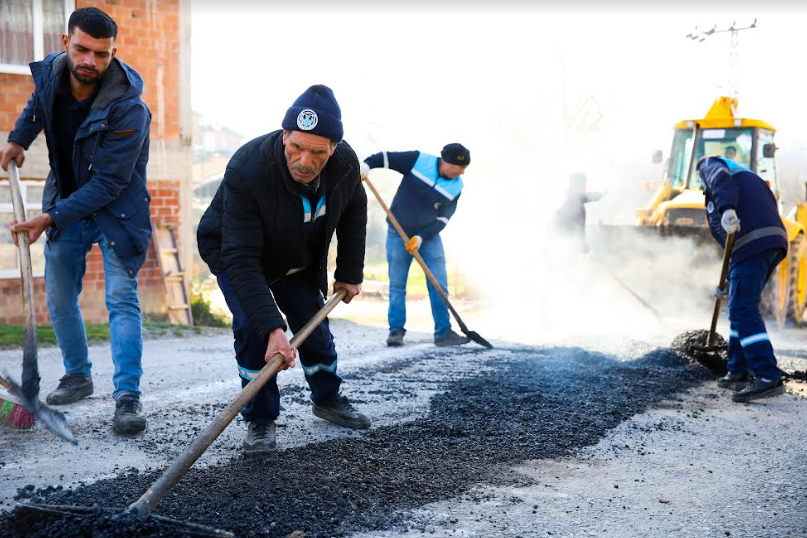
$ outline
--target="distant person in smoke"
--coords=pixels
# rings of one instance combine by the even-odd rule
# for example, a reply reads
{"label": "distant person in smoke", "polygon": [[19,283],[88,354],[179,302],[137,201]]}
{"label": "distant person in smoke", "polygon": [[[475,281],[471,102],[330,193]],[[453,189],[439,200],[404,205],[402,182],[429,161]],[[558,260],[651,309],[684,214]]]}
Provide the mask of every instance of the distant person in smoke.
{"label": "distant person in smoke", "polygon": [[586,222],[586,204],[600,200],[605,194],[598,192],[587,192],[587,179],[584,173],[576,172],[569,177],[569,186],[565,200],[556,214],[555,221],[557,228],[571,236],[580,246],[581,252],[586,253],[590,250],[587,243],[585,230]]}
{"label": "distant person in smoke", "polygon": [[778,368],[772,345],[760,312],[760,301],[763,288],[777,266],[785,258],[788,248],[788,237],[778,212],[776,199],[764,180],[750,170],[726,158],[712,156],[702,158],[696,166],[705,190],[707,217],[712,235],[724,247],[728,234],[736,234],[729,264],[729,289],[717,289],[715,294],[721,297],[728,296],[730,335],[728,346],[728,373],[717,382],[719,386],[737,391],[733,396],[734,402],[742,402],[784,394],[782,374]]}
{"label": "distant person in smoke", "polygon": [[725,158],[732,160],[736,160],[737,152],[736,148],[733,146],[727,146],[725,150],[725,155],[724,153]]}
{"label": "distant person in smoke", "polygon": [[[419,252],[428,267],[434,275],[444,292],[448,294],[448,287],[445,255],[440,234],[454,213],[463,187],[462,175],[470,163],[470,151],[458,143],[445,145],[439,157],[418,151],[394,152],[381,152],[368,157],[361,165],[361,173],[364,177],[372,168],[388,168],[404,174],[390,208],[392,213],[410,238],[410,242],[406,244],[390,222],[386,243],[386,249],[389,271],[389,307],[388,312],[389,334],[386,342],[388,346],[401,346],[404,342],[406,315],[406,290],[408,275],[414,252]],[[427,286],[434,323],[434,343],[438,346],[455,346],[468,343],[470,339],[453,332],[447,306],[428,279]]]}
{"label": "distant person in smoke", "polygon": [[[234,347],[242,385],[246,385],[276,353],[281,353],[292,368],[298,349],[291,348],[285,330],[299,331],[323,305],[328,283],[327,260],[329,246],[335,233],[338,240],[333,290],[344,289],[348,295],[342,300],[347,304],[360,293],[363,274],[368,200],[360,179],[358,157],[343,139],[341,110],[330,87],[315,84],[306,90],[287,111],[280,129],[256,138],[238,149],[227,165],[223,181],[199,225],[197,235],[200,254],[215,275],[233,317]],[[342,379],[337,372],[337,352],[327,318],[298,348],[302,367],[311,392],[313,415],[343,427],[363,429],[370,428],[370,419],[358,411],[340,391]],[[276,449],[276,420],[280,411],[280,396],[275,377],[271,379],[241,411],[249,429],[242,446],[246,454],[265,453]]]}

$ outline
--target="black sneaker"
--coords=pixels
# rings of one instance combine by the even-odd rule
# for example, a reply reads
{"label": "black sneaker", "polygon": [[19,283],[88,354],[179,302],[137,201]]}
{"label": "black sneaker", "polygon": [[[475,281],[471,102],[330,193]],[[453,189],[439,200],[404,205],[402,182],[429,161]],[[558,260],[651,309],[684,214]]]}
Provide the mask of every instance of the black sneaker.
{"label": "black sneaker", "polygon": [[747,372],[739,373],[728,372],[726,375],[718,379],[717,384],[719,387],[736,391],[743,389],[751,383],[751,377]]}
{"label": "black sneaker", "polygon": [[356,410],[345,396],[339,396],[337,400],[333,403],[328,405],[321,405],[314,403],[312,409],[314,415],[325,420],[344,427],[356,429],[366,429],[370,427],[371,423],[369,418]]}
{"label": "black sneaker", "polygon": [[404,345],[404,339],[405,331],[400,329],[391,330],[386,341],[387,346],[392,347],[398,347]]}
{"label": "black sneaker", "polygon": [[275,451],[277,447],[276,442],[276,425],[274,421],[252,421],[248,423],[248,431],[243,443],[244,454],[249,455],[266,454]]}
{"label": "black sneaker", "polygon": [[459,346],[470,342],[471,340],[469,337],[461,336],[449,329],[448,331],[439,336],[435,336],[434,341],[435,345],[440,347],[453,346]]}
{"label": "black sneaker", "polygon": [[67,374],[60,379],[58,387],[46,396],[46,403],[50,405],[63,405],[76,402],[93,394],[93,384],[91,375],[87,374]]}
{"label": "black sneaker", "polygon": [[133,394],[123,394],[116,399],[116,406],[113,424],[113,428],[116,433],[123,435],[131,435],[138,434],[144,431],[146,424],[146,418],[139,397]]}
{"label": "black sneaker", "polygon": [[755,378],[754,383],[742,390],[736,393],[732,397],[732,401],[742,403],[758,399],[774,397],[785,393],[784,383],[781,379],[775,380],[765,380],[761,378]]}

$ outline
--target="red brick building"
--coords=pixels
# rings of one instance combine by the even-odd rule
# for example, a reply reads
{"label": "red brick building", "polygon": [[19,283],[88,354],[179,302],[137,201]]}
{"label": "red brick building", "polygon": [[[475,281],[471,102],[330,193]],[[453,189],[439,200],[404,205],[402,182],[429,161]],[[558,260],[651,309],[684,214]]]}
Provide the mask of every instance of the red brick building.
{"label": "red brick building", "polygon": [[[67,18],[75,8],[95,6],[109,14],[118,23],[117,56],[141,74],[145,83],[144,98],[152,111],[150,156],[148,170],[148,187],[152,196],[151,211],[153,221],[177,224],[180,255],[185,267],[189,267],[193,244],[190,230],[191,132],[190,83],[190,0],[99,0],[3,0],[0,4],[0,142],[4,142],[34,88],[28,63],[52,52],[61,51],[61,34],[66,31]],[[7,227],[13,217],[7,181],[0,182],[0,323],[23,323],[17,254]],[[27,152],[25,164],[20,170],[26,206],[29,216],[41,210],[42,185],[49,169],[44,134],[41,134]],[[104,299],[104,276],[100,251],[96,245],[88,256],[87,269],[80,301],[85,321],[106,321],[108,317]],[[143,313],[160,315],[166,312],[164,284],[160,274],[153,243],[146,262],[139,274],[139,291]],[[44,293],[44,235],[32,248],[35,280],[37,323],[49,323]],[[0,168],[0,179],[8,177]]]}

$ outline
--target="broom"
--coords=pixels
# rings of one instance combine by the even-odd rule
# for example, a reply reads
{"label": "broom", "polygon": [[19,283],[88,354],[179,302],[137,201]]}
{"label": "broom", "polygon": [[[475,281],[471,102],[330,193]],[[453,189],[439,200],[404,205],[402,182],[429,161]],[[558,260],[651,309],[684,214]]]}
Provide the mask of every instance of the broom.
{"label": "broom", "polygon": [[[35,417],[33,413],[18,402],[9,395],[4,395],[0,400],[0,424],[7,427],[15,429],[27,429],[32,427],[35,421]],[[0,386],[7,390],[11,390],[11,384],[4,378],[0,375]]]}

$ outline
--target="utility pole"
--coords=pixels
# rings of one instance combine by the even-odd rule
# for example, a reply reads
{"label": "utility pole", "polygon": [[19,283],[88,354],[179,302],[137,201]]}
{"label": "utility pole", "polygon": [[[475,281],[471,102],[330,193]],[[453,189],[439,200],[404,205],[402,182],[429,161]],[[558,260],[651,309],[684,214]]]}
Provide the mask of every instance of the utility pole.
{"label": "utility pole", "polygon": [[739,32],[745,30],[753,29],[757,27],[757,18],[750,25],[743,27],[738,27],[736,22],[733,22],[731,26],[727,28],[719,29],[715,24],[711,29],[703,31],[696,26],[693,32],[687,35],[686,37],[700,43],[704,42],[708,36],[720,33],[730,33],[730,44],[728,64],[727,91],[730,97],[737,98],[739,94]]}

